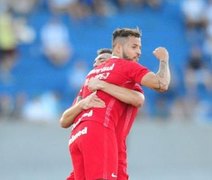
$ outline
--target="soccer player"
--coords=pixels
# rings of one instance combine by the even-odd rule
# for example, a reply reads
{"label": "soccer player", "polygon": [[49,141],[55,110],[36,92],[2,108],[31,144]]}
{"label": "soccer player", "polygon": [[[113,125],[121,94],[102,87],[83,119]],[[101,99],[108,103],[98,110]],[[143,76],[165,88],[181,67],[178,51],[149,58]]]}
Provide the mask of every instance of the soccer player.
{"label": "soccer player", "polygon": [[[122,102],[122,99],[126,103],[133,104],[128,106],[126,111],[124,113],[121,118],[122,119],[119,123],[117,127],[116,134],[118,145],[118,173],[117,175],[119,180],[123,180],[128,179],[127,171],[127,163],[126,142],[126,138],[129,131],[136,116],[139,107],[143,105],[144,101],[144,95],[141,93],[142,91],[138,83],[135,88],[136,92],[122,87],[119,87],[97,79],[91,81],[90,87],[94,88],[98,88],[98,86],[103,87],[108,90],[112,88],[116,94],[113,95]],[[74,119],[83,109],[87,109],[93,107],[104,107],[104,102],[97,97],[95,93],[93,93],[79,102],[82,96],[78,95],[77,99],[79,100],[71,107],[66,110],[61,117],[60,122],[62,127],[67,128],[72,124]],[[111,58],[112,51],[109,49],[101,49],[97,51],[98,55],[94,62],[94,67],[96,67],[110,58]],[[68,180],[74,180],[74,175],[73,171],[67,179]],[[120,93],[124,95],[120,96]]]}
{"label": "soccer player", "polygon": [[[112,96],[106,93],[103,91],[97,91],[97,96],[105,102],[105,108],[91,108],[83,111],[75,118],[71,135],[69,148],[72,157],[72,161],[74,168],[75,178],[78,179],[98,180],[102,179],[117,179],[118,163],[118,150],[115,131],[122,114],[127,109],[127,104],[123,103]],[[132,89],[136,83],[140,84],[160,92],[163,92],[167,90],[170,82],[169,57],[168,51],[162,47],[156,48],[153,53],[160,62],[159,69],[157,73],[152,72],[145,67],[133,61],[138,61],[141,53],[141,39],[139,29],[132,29],[124,28],[115,30],[113,34],[113,40],[112,44],[113,50],[113,58],[93,69],[86,78],[86,81],[82,90],[82,98],[84,98],[91,94],[94,89],[90,90],[88,87],[89,80],[93,78],[97,78],[110,83]]]}
{"label": "soccer player", "polygon": [[[71,126],[73,122],[75,117],[84,109],[88,109],[92,107],[105,107],[104,103],[101,99],[97,97],[95,92],[86,97],[86,98],[82,99],[82,89],[81,89],[77,97],[74,101],[73,106],[72,106],[65,111],[60,119],[60,123],[61,127],[66,128],[70,127]],[[141,94],[136,91],[131,90],[111,84],[105,82],[105,86],[106,84],[107,86],[105,89],[109,90],[107,92],[121,101],[125,103],[130,104],[136,107],[139,107],[143,105],[143,94]],[[110,49],[104,48],[103,49],[99,49],[97,52],[97,57],[95,58],[93,66],[96,67],[104,62],[110,58],[111,58],[112,52]],[[95,81],[97,80],[93,80],[94,84],[93,84],[95,87]]]}
{"label": "soccer player", "polygon": [[97,50],[97,56],[94,61],[93,67],[96,67],[101,64],[107,60],[111,58],[112,54],[112,50],[107,48],[104,48]]}

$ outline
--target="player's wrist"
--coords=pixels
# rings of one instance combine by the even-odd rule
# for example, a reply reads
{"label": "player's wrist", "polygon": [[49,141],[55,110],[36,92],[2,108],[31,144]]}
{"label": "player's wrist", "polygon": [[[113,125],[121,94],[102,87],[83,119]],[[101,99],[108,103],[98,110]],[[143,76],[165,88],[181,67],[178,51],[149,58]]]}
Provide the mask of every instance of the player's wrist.
{"label": "player's wrist", "polygon": [[160,62],[168,62],[169,60],[169,58],[162,58],[161,57]]}
{"label": "player's wrist", "polygon": [[83,98],[78,104],[79,111],[80,110],[85,110],[85,100]]}

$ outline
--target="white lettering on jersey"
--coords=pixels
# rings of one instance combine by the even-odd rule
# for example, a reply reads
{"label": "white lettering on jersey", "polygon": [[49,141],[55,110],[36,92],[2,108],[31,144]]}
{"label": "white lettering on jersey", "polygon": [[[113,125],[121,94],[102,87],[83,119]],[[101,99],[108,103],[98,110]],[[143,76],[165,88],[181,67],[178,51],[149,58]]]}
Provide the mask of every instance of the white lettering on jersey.
{"label": "white lettering on jersey", "polygon": [[115,63],[111,64],[113,65],[103,67],[98,69],[95,69],[91,70],[89,74],[87,75],[93,74],[104,73],[102,72],[108,71],[112,71],[114,69],[115,65]]}
{"label": "white lettering on jersey", "polygon": [[93,114],[93,110],[88,111],[90,112],[85,113],[79,118],[77,122],[72,125],[72,130],[79,124],[84,117],[91,117]]}
{"label": "white lettering on jersey", "polygon": [[[91,70],[87,76],[87,77],[91,75],[94,75],[91,77],[87,78],[84,84],[85,86],[87,85],[90,78],[97,78],[101,80],[104,80],[108,78],[110,74],[110,70],[111,71],[114,69],[115,65],[115,63],[111,64],[113,65],[103,67],[98,69],[95,69]],[[107,71],[109,72],[106,72]]]}
{"label": "white lettering on jersey", "polygon": [[76,139],[82,135],[88,134],[87,133],[87,129],[89,128],[85,127],[83,129],[79,131],[74,135],[72,135],[69,141],[69,145],[73,143]]}
{"label": "white lettering on jersey", "polygon": [[107,78],[110,74],[110,72],[104,72],[106,73],[102,73],[95,76],[95,78],[97,78],[101,80],[102,79],[107,79]]}

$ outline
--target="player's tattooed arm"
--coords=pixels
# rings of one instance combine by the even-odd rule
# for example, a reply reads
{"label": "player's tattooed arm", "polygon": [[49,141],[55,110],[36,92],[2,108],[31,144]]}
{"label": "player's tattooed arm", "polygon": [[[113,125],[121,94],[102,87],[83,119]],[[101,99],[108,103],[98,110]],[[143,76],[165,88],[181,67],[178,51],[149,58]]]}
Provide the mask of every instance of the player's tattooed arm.
{"label": "player's tattooed arm", "polygon": [[170,73],[169,64],[169,56],[168,52],[165,48],[159,47],[154,50],[153,53],[158,60],[160,61],[159,68],[158,72],[156,74],[152,72],[147,73],[143,78],[141,84],[145,86],[149,87],[156,90],[156,91],[163,92],[167,90],[169,86],[171,77]]}
{"label": "player's tattooed arm", "polygon": [[156,74],[156,76],[158,80],[157,86],[159,86],[154,89],[158,91],[162,91],[162,92],[167,90],[170,82],[170,72],[169,68],[168,61],[162,60],[160,62],[159,70]]}

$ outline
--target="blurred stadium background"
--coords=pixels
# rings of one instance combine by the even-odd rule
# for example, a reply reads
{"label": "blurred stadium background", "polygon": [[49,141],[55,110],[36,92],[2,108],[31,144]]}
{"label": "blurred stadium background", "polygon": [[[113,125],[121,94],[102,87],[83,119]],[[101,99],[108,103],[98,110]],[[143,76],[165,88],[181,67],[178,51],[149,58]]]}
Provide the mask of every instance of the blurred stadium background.
{"label": "blurred stadium background", "polygon": [[0,179],[7,180],[15,179],[20,180],[54,180],[65,179],[71,168],[68,152],[67,143],[70,130],[65,130],[59,127],[58,120],[62,112],[70,106],[84,80],[85,76],[92,67],[93,61],[96,55],[96,50],[105,47],[111,47],[111,36],[114,29],[118,27],[139,27],[142,31],[142,55],[140,63],[157,72],[158,62],[152,55],[152,51],[159,46],[166,46],[170,53],[170,61],[172,76],[171,88],[166,94],[161,94],[145,89],[146,102],[144,108],[142,108],[129,138],[129,170],[132,180],[208,180],[212,179],[212,92],[212,0],[206,0],[57,0],[0,0],[0,144]]}

